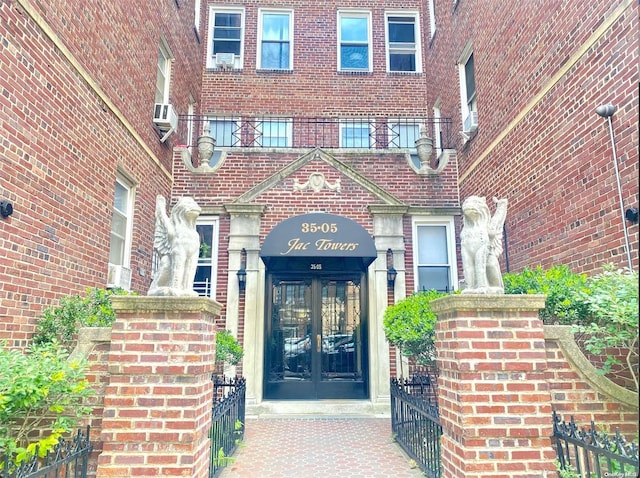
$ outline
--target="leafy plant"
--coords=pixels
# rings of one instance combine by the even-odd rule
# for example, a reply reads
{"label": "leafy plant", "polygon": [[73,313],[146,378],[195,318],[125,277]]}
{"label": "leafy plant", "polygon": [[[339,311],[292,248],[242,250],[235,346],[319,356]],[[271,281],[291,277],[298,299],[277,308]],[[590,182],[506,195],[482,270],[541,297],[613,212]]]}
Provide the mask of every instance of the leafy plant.
{"label": "leafy plant", "polygon": [[243,348],[234,337],[229,330],[224,330],[216,333],[216,349],[215,360],[219,363],[226,363],[232,365],[239,363],[243,356]]}
{"label": "leafy plant", "polygon": [[110,299],[112,295],[125,295],[130,293],[122,289],[107,290],[95,288],[87,288],[85,298],[78,295],[68,296],[61,298],[59,305],[50,307],[44,310],[42,317],[39,321],[32,339],[35,344],[45,344],[57,341],[64,346],[70,346],[74,336],[80,326],[95,327],[110,327],[115,320],[115,316]]}
{"label": "leafy plant", "polygon": [[638,391],[638,327],[639,323],[638,314],[638,273],[626,269],[616,270],[613,266],[609,265],[603,268],[603,272],[593,277],[588,280],[588,291],[580,292],[580,299],[587,305],[592,318],[589,323],[576,325],[573,330],[585,334],[585,349],[589,352],[597,355],[606,354],[606,360],[602,368],[603,374],[611,371],[612,366],[623,364],[617,357],[610,353],[611,349],[620,349],[624,351],[626,364]]}
{"label": "leafy plant", "polygon": [[546,294],[545,308],[540,311],[539,316],[546,323],[554,323],[566,325],[586,322],[590,310],[580,294],[587,291],[587,275],[574,273],[565,265],[557,265],[545,270],[539,266],[535,268],[525,268],[521,273],[507,273],[503,275],[503,280],[506,294]]}
{"label": "leafy plant", "polygon": [[[87,365],[83,362],[68,361],[68,352],[55,343],[33,345],[25,352],[7,349],[3,343],[0,349],[0,433],[0,457],[7,456],[11,458],[10,466],[18,465],[34,456],[36,452],[43,458],[58,442],[61,437],[74,429],[83,417],[90,413],[91,408],[84,405],[85,399],[93,393],[84,374]],[[33,438],[33,430],[41,430],[40,438]]]}
{"label": "leafy plant", "polygon": [[410,358],[414,358],[419,364],[431,364],[435,359],[435,331],[436,315],[431,311],[430,301],[448,295],[434,290],[429,290],[412,295],[387,308],[384,315],[383,326],[387,339],[391,345],[398,347],[401,353]]}

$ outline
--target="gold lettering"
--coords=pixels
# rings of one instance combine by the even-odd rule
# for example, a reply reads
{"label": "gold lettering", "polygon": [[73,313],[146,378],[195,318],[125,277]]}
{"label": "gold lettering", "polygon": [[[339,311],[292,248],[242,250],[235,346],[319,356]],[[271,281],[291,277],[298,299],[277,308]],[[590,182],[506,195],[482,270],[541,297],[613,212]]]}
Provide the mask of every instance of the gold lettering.
{"label": "gold lettering", "polygon": [[355,251],[360,243],[340,242],[334,242],[330,239],[318,239],[315,243],[317,251],[337,250],[346,251]]}
{"label": "gold lettering", "polygon": [[310,243],[306,242],[302,242],[299,238],[292,238],[286,245],[290,248],[285,252],[280,254],[282,255],[286,255],[292,252],[293,251],[306,250],[308,247]]}

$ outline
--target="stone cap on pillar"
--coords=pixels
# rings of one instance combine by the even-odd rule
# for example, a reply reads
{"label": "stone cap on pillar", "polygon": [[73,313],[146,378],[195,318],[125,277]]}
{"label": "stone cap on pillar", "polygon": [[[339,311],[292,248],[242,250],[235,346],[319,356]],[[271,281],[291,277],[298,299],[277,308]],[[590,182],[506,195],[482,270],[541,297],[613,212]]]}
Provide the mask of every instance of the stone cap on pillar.
{"label": "stone cap on pillar", "polygon": [[430,306],[432,311],[437,314],[441,314],[456,311],[479,311],[502,310],[529,311],[544,309],[547,296],[538,294],[497,294],[493,295],[485,294],[455,294],[448,296],[436,299],[430,302]]}
{"label": "stone cap on pillar", "polygon": [[132,295],[122,296],[115,295],[111,297],[112,308],[117,312],[137,312],[141,311],[154,312],[202,312],[210,314],[214,316],[219,316],[223,305],[207,297],[187,297],[165,296],[136,296]]}

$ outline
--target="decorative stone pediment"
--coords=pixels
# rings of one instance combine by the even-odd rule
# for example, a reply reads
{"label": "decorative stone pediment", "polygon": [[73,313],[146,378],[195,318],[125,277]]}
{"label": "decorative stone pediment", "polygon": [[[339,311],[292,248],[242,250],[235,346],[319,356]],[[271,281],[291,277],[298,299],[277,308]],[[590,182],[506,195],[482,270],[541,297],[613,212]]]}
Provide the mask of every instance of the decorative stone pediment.
{"label": "decorative stone pediment", "polygon": [[[404,205],[403,201],[397,198],[350,166],[320,148],[316,148],[301,156],[271,176],[267,178],[234,200],[233,203],[251,203],[259,196],[291,176],[305,166],[315,161],[323,162],[330,165],[343,176],[349,179],[377,198],[382,204],[395,205]],[[313,172],[305,183],[300,183],[299,179],[294,179],[294,191],[303,191],[308,189],[318,192],[326,188],[340,193],[340,178],[332,183],[327,182],[323,173]]]}

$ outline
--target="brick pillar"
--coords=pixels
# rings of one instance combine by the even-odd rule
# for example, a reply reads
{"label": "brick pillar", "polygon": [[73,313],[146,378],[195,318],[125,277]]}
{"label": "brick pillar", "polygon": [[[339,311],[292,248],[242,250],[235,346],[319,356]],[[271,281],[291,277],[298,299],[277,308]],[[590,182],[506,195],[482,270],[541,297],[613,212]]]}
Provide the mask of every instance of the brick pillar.
{"label": "brick pillar", "polygon": [[538,317],[538,310],[544,307],[544,295],[453,295],[431,302],[432,310],[437,314],[436,333],[437,363],[439,368],[438,397],[443,435],[441,441],[443,478],[513,478],[557,476],[553,462],[556,455],[551,446],[552,424],[551,396],[544,374],[547,367],[543,326]]}
{"label": "brick pillar", "polygon": [[97,477],[133,477],[140,476],[185,477],[208,477],[208,465],[210,450],[208,434],[211,422],[212,392],[211,374],[214,368],[215,348],[215,317],[220,314],[221,305],[206,298],[186,297],[113,296],[112,301],[117,318],[113,326],[109,359],[110,380],[105,392],[101,439],[104,447],[98,462]]}

